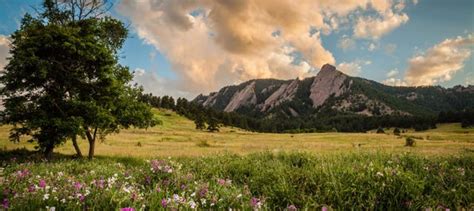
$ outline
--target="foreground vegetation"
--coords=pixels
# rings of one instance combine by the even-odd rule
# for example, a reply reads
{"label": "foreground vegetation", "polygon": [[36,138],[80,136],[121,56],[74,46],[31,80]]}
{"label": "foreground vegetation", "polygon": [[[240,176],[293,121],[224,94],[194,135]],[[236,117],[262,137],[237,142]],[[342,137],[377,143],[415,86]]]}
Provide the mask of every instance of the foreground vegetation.
{"label": "foreground vegetation", "polygon": [[416,210],[429,208],[440,209],[474,208],[474,157],[472,153],[445,157],[425,157],[410,153],[395,154],[383,153],[341,153],[323,156],[305,153],[260,153],[243,156],[235,155],[228,155],[194,158],[173,158],[148,160],[128,158],[99,158],[93,161],[73,160],[65,158],[49,162],[35,161],[22,162],[23,157],[15,158],[14,152],[4,154],[3,166],[1,186],[3,207],[15,210],[64,209],[80,210],[85,209],[108,210],[121,208],[148,209],[176,208],[181,209],[209,208],[258,209],[285,209],[292,210],[306,208],[314,210],[323,208],[334,209],[411,209]]}

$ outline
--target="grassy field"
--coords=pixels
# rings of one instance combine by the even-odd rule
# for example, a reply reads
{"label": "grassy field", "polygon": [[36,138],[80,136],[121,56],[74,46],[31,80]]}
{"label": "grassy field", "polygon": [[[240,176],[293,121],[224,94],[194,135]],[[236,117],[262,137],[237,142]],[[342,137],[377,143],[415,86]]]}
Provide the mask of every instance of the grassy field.
{"label": "grassy field", "polygon": [[[319,133],[297,134],[281,134],[253,133],[234,128],[221,128],[221,132],[211,133],[194,129],[193,122],[172,112],[163,110],[155,110],[156,115],[164,124],[146,130],[138,129],[122,130],[121,133],[108,136],[106,140],[97,144],[96,154],[106,156],[125,156],[149,158],[153,157],[184,156],[197,156],[223,154],[245,154],[265,151],[276,152],[308,152],[322,154],[344,152],[392,152],[396,153],[407,152],[412,152],[429,155],[449,155],[474,150],[474,128],[468,129],[462,129],[459,124],[448,124],[438,125],[437,129],[421,132],[408,131],[400,137],[392,134],[393,129],[386,129],[387,134],[365,133]],[[18,144],[8,142],[8,126],[2,126],[0,130],[0,148],[8,150],[22,148],[33,149],[33,145],[24,141]],[[63,154],[74,154],[71,141],[67,143],[55,150]],[[405,136],[413,136],[419,138],[414,148],[404,147]],[[87,152],[87,144],[86,140],[79,140],[83,152]]]}
{"label": "grassy field", "polygon": [[[71,159],[72,147],[70,141],[57,149],[56,159],[45,161],[31,155],[32,144],[23,142],[17,144],[7,141],[9,126],[0,127],[0,191],[0,209],[25,210],[173,210],[213,209],[264,210],[406,210],[435,209],[474,210],[474,129],[462,129],[459,124],[443,124],[432,130],[421,132],[408,131],[398,136],[392,134],[393,129],[386,128],[386,134],[364,133],[267,134],[244,131],[234,128],[222,128],[221,132],[213,133],[195,130],[192,122],[169,111],[155,110],[156,115],[164,124],[145,130],[124,130],[119,134],[112,135],[96,146],[97,158],[92,161]],[[405,137],[415,137],[416,143],[415,147],[405,147]],[[81,146],[84,154],[88,145],[81,139]]]}

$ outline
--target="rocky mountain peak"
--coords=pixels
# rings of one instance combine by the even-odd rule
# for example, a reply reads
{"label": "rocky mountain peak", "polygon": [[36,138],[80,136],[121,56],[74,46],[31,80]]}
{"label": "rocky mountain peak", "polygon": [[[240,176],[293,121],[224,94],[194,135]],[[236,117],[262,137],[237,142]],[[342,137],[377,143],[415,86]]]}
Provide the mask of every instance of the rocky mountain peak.
{"label": "rocky mountain peak", "polygon": [[339,71],[337,71],[335,67],[329,64],[325,64],[315,78],[311,86],[310,93],[310,98],[313,103],[313,107],[317,107],[321,105],[332,95],[337,97],[344,93],[349,87],[343,87],[344,81],[349,77]]}

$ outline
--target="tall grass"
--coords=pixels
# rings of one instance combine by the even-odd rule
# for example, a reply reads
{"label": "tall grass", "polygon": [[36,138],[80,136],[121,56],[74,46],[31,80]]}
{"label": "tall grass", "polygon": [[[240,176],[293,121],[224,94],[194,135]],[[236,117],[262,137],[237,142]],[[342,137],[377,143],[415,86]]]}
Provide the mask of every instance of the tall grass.
{"label": "tall grass", "polygon": [[[266,152],[243,156],[237,155],[228,155],[188,158],[160,159],[156,161],[147,161],[140,159],[103,157],[91,162],[78,160],[65,159],[49,162],[20,162],[21,158],[3,161],[4,168],[0,187],[3,192],[1,202],[7,201],[9,208],[20,210],[34,210],[52,207],[59,209],[116,209],[126,207],[153,209],[164,208],[163,200],[167,203],[166,208],[190,209],[194,208],[221,209],[285,209],[291,206],[312,210],[320,208],[377,210],[410,209],[416,210],[429,208],[474,209],[474,155],[470,153],[446,157],[425,157],[413,154],[363,153],[334,154],[325,156],[303,153],[272,153]],[[42,179],[47,183],[48,189],[39,187]],[[108,188],[100,188],[96,181],[106,181],[103,185]],[[111,179],[115,180],[112,185],[108,186]],[[45,199],[45,194],[51,194]]]}

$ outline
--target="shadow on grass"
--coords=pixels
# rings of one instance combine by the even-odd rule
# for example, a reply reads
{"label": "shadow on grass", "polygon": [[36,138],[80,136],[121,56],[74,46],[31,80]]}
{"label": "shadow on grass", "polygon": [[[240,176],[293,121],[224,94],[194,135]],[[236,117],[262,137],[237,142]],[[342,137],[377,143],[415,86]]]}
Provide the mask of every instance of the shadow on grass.
{"label": "shadow on grass", "polygon": [[[59,162],[71,160],[84,161],[90,161],[85,157],[80,158],[75,155],[67,155],[55,152],[50,159],[46,159],[42,153],[38,151],[33,150],[29,150],[25,148],[20,149],[8,150],[0,150],[0,163],[3,165],[7,165],[10,163],[40,162]],[[100,156],[100,155],[94,157],[93,161],[112,161],[119,162],[126,165],[134,165],[141,164],[145,161],[143,159],[131,157],[118,157]]]}

